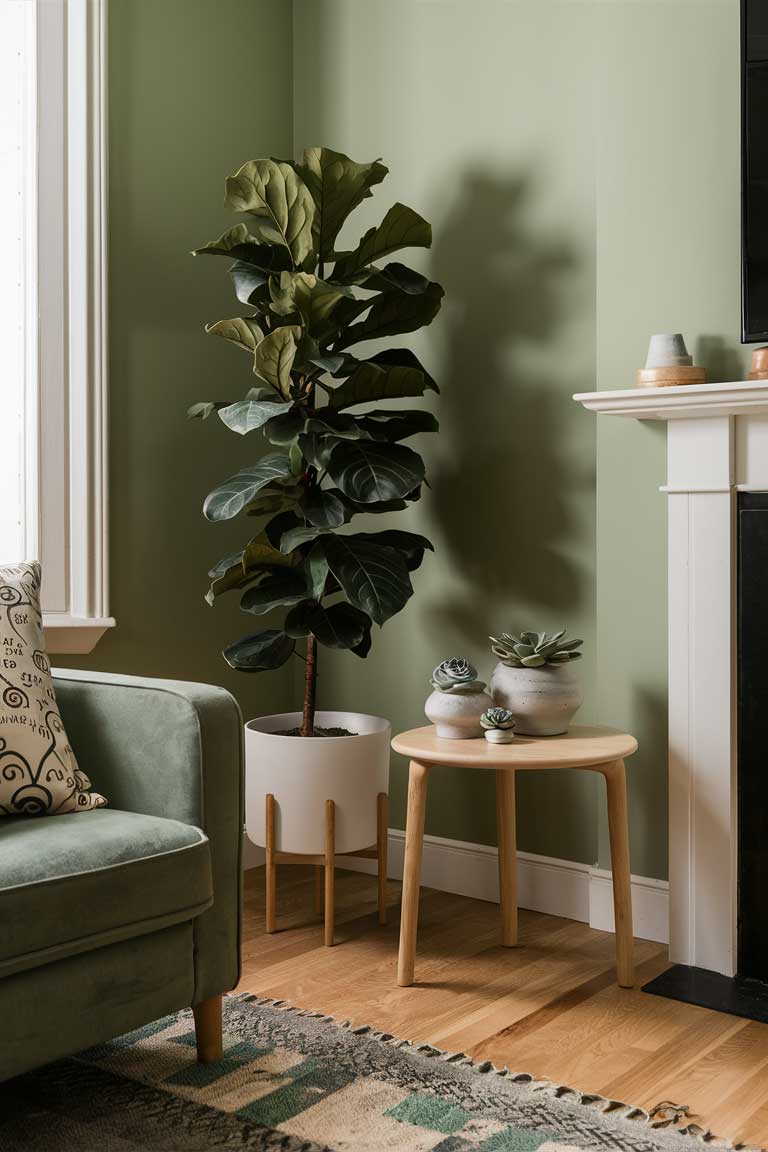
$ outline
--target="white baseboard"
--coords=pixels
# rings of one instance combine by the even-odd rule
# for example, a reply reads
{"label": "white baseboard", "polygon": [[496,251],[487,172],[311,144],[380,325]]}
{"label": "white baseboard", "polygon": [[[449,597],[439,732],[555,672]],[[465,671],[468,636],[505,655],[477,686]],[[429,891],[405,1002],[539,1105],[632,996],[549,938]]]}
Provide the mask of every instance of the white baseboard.
{"label": "white baseboard", "polygon": [[[595,929],[612,932],[614,928],[611,873],[588,865],[518,851],[518,902],[521,907],[587,923]],[[495,902],[499,900],[497,849],[489,846],[425,835],[421,877],[423,885],[439,890]],[[635,937],[664,943],[668,943],[668,882],[632,876],[633,924]],[[401,830],[389,829],[389,878],[402,879],[405,835]],[[352,870],[375,873],[376,861],[345,857],[339,865]]]}

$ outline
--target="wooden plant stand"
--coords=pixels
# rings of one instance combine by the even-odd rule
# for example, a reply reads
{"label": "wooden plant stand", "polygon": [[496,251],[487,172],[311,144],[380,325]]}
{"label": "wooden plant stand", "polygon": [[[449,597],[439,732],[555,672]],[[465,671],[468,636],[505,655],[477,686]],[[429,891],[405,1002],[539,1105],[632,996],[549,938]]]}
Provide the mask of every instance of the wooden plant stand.
{"label": "wooden plant stand", "polygon": [[[331,799],[326,800],[325,854],[308,854],[275,850],[275,828],[277,804],[272,793],[266,795],[266,930],[269,934],[276,932],[276,864],[313,864],[315,868],[315,912],[319,914],[324,909],[324,945],[334,946],[334,888],[335,844],[335,802]],[[386,925],[387,833],[387,793],[379,793],[377,797],[377,843],[370,847],[339,854],[343,857],[376,859],[378,863],[378,920],[380,925]]]}

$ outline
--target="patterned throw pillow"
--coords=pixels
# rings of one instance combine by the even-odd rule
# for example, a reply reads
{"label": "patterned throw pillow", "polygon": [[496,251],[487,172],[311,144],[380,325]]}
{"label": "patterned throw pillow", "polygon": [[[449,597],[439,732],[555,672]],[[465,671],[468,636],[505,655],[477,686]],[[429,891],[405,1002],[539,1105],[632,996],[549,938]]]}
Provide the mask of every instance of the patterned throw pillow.
{"label": "patterned throw pillow", "polygon": [[89,792],[90,780],[78,767],[74,753],[68,742],[56,701],[45,646],[40,605],[41,569],[37,562],[0,567],[0,815],[50,815],[96,808],[108,803],[102,795]]}

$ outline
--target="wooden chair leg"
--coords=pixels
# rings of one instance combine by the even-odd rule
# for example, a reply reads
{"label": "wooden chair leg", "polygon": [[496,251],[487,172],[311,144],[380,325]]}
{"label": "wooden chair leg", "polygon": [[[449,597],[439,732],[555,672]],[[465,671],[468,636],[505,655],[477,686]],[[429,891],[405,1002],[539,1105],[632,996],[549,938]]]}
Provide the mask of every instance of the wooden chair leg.
{"label": "wooden chair leg", "polygon": [[266,870],[266,932],[270,934],[276,932],[276,875],[275,852],[275,800],[273,794],[267,794],[265,818],[266,832],[265,836]]}
{"label": "wooden chair leg", "polygon": [[314,870],[314,910],[317,915],[322,914],[323,910],[324,898],[323,892],[324,886],[324,868],[320,865],[315,865]]}
{"label": "wooden chair leg", "polygon": [[218,995],[204,1000],[193,1007],[196,1037],[197,1055],[198,1062],[205,1064],[217,1062],[223,1059],[222,1020],[222,996]]}
{"label": "wooden chair leg", "polygon": [[515,796],[515,770],[496,769],[496,798],[499,877],[502,932],[501,930],[502,945],[506,947],[517,946],[518,938],[516,835]]}
{"label": "wooden chair leg", "polygon": [[377,856],[378,878],[378,921],[381,926],[387,923],[386,895],[388,856],[388,798],[386,793],[379,793],[377,799]]}
{"label": "wooden chair leg", "polygon": [[420,879],[429,766],[415,761],[410,762],[409,779],[401,921],[397,979],[398,986],[409,986],[413,983],[418,920]]}
{"label": "wooden chair leg", "polygon": [[334,801],[330,799],[326,801],[325,875],[325,909],[324,932],[324,945],[329,946],[334,946],[334,868],[335,846],[335,808]]}
{"label": "wooden chair leg", "polygon": [[612,869],[618,984],[622,987],[632,987],[634,983],[633,942],[633,930],[626,779],[625,765],[622,759],[600,768],[606,779],[610,844]]}

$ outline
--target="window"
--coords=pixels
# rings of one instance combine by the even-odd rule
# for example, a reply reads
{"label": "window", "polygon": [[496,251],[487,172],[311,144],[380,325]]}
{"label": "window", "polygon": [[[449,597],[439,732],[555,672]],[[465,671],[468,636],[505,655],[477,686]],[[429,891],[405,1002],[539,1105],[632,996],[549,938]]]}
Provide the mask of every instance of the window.
{"label": "window", "polygon": [[0,268],[0,372],[0,425],[3,440],[0,455],[0,562],[37,558],[42,562],[44,625],[52,652],[88,652],[108,626],[106,536],[106,408],[104,263],[105,153],[103,138],[104,0],[0,0],[0,210],[10,226],[11,252]]}

